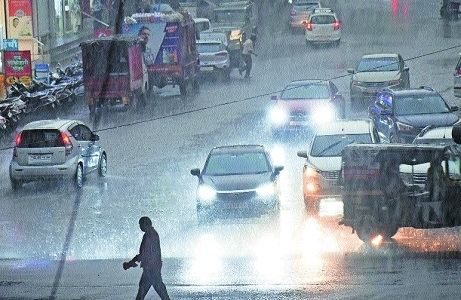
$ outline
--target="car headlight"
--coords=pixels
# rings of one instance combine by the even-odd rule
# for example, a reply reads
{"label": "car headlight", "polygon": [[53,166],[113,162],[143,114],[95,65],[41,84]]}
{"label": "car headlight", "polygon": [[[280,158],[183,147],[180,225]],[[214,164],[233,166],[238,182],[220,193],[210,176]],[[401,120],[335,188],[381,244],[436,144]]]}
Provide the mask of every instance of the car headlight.
{"label": "car headlight", "polygon": [[328,123],[334,120],[335,118],[335,112],[336,114],[334,107],[330,106],[326,106],[315,110],[312,115],[314,123],[317,124],[321,124]]}
{"label": "car headlight", "polygon": [[289,117],[288,113],[284,110],[280,108],[273,108],[270,112],[270,121],[276,125],[280,125],[285,123],[288,121]]}
{"label": "car headlight", "polygon": [[258,196],[262,196],[265,197],[270,196],[274,194],[275,194],[275,187],[273,183],[267,183],[257,188],[256,191],[258,195]]}
{"label": "car headlight", "polygon": [[207,202],[211,202],[216,196],[217,193],[215,189],[207,185],[201,185],[198,187],[197,194],[198,198],[202,200]]}
{"label": "car headlight", "polygon": [[353,80],[351,84],[353,85],[351,86],[361,86],[362,84],[362,82],[361,81]]}

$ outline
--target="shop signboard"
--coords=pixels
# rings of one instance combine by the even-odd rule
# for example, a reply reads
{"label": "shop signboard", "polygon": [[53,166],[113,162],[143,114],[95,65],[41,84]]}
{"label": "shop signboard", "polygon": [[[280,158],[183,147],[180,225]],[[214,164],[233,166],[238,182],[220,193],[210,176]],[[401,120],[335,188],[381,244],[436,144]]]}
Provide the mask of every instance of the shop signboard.
{"label": "shop signboard", "polygon": [[15,82],[19,81],[23,83],[27,86],[29,86],[31,82],[32,71],[31,58],[31,54],[29,50],[23,51],[4,51],[4,70],[6,86],[7,88]]}

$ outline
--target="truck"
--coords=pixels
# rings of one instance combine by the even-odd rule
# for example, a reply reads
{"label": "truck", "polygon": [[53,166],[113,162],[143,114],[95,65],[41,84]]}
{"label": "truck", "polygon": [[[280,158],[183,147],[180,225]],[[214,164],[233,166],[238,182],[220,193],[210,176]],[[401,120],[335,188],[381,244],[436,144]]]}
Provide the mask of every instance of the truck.
{"label": "truck", "polygon": [[194,90],[199,90],[199,84],[198,76],[199,70],[199,56],[196,45],[196,35],[195,24],[190,14],[185,12],[141,13],[133,14],[130,18],[125,18],[125,22],[122,26],[122,35],[133,36],[137,36],[141,42],[144,59],[147,69],[149,86],[148,89],[151,92],[154,86],[161,89],[167,85],[179,86],[180,95],[186,95],[188,85],[192,85]]}
{"label": "truck", "polygon": [[118,107],[136,109],[142,108],[146,103],[146,93],[149,86],[147,68],[143,60],[142,47],[137,37],[133,36],[113,35],[114,36],[98,37],[81,43],[82,56],[83,78],[85,89],[85,97],[90,113],[90,117],[97,115],[101,112],[101,108]]}
{"label": "truck", "polygon": [[229,53],[231,64],[230,68],[238,68],[240,65],[240,57],[243,43],[245,40],[245,35],[248,39],[252,33],[256,35],[256,14],[257,16],[256,7],[253,1],[234,1],[232,2],[221,2],[214,10],[212,19],[210,20],[213,25],[213,31],[218,31],[225,32],[229,39],[228,51]]}

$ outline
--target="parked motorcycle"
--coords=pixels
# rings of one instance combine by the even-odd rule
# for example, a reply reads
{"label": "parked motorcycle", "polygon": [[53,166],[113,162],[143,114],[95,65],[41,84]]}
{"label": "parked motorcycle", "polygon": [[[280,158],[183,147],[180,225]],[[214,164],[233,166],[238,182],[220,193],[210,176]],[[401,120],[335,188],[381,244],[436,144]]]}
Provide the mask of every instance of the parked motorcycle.
{"label": "parked motorcycle", "polygon": [[39,111],[46,111],[51,113],[54,118],[57,114],[57,110],[59,109],[60,105],[57,100],[56,90],[48,89],[43,88],[39,83],[33,80],[31,85],[32,86],[28,87],[21,82],[16,82],[11,85],[8,95],[10,97],[20,97],[26,104],[24,110],[25,113],[28,114]]}
{"label": "parked motorcycle", "polygon": [[22,117],[23,111],[25,107],[25,102],[18,97],[16,98],[8,98],[0,102],[0,135],[3,136],[10,133],[15,131]]}

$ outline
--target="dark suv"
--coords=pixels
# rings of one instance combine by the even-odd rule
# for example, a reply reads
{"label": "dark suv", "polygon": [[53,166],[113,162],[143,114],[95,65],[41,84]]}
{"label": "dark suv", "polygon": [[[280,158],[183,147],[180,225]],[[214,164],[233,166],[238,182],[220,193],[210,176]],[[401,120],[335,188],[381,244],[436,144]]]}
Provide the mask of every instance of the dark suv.
{"label": "dark suv", "polygon": [[420,132],[424,128],[429,125],[438,126],[449,126],[459,121],[459,117],[452,112],[459,110],[457,106],[449,106],[439,93],[428,87],[421,87],[419,88],[405,89],[401,90],[385,89],[378,93],[373,104],[368,109],[369,116],[373,121],[382,141],[396,143],[411,143]]}

